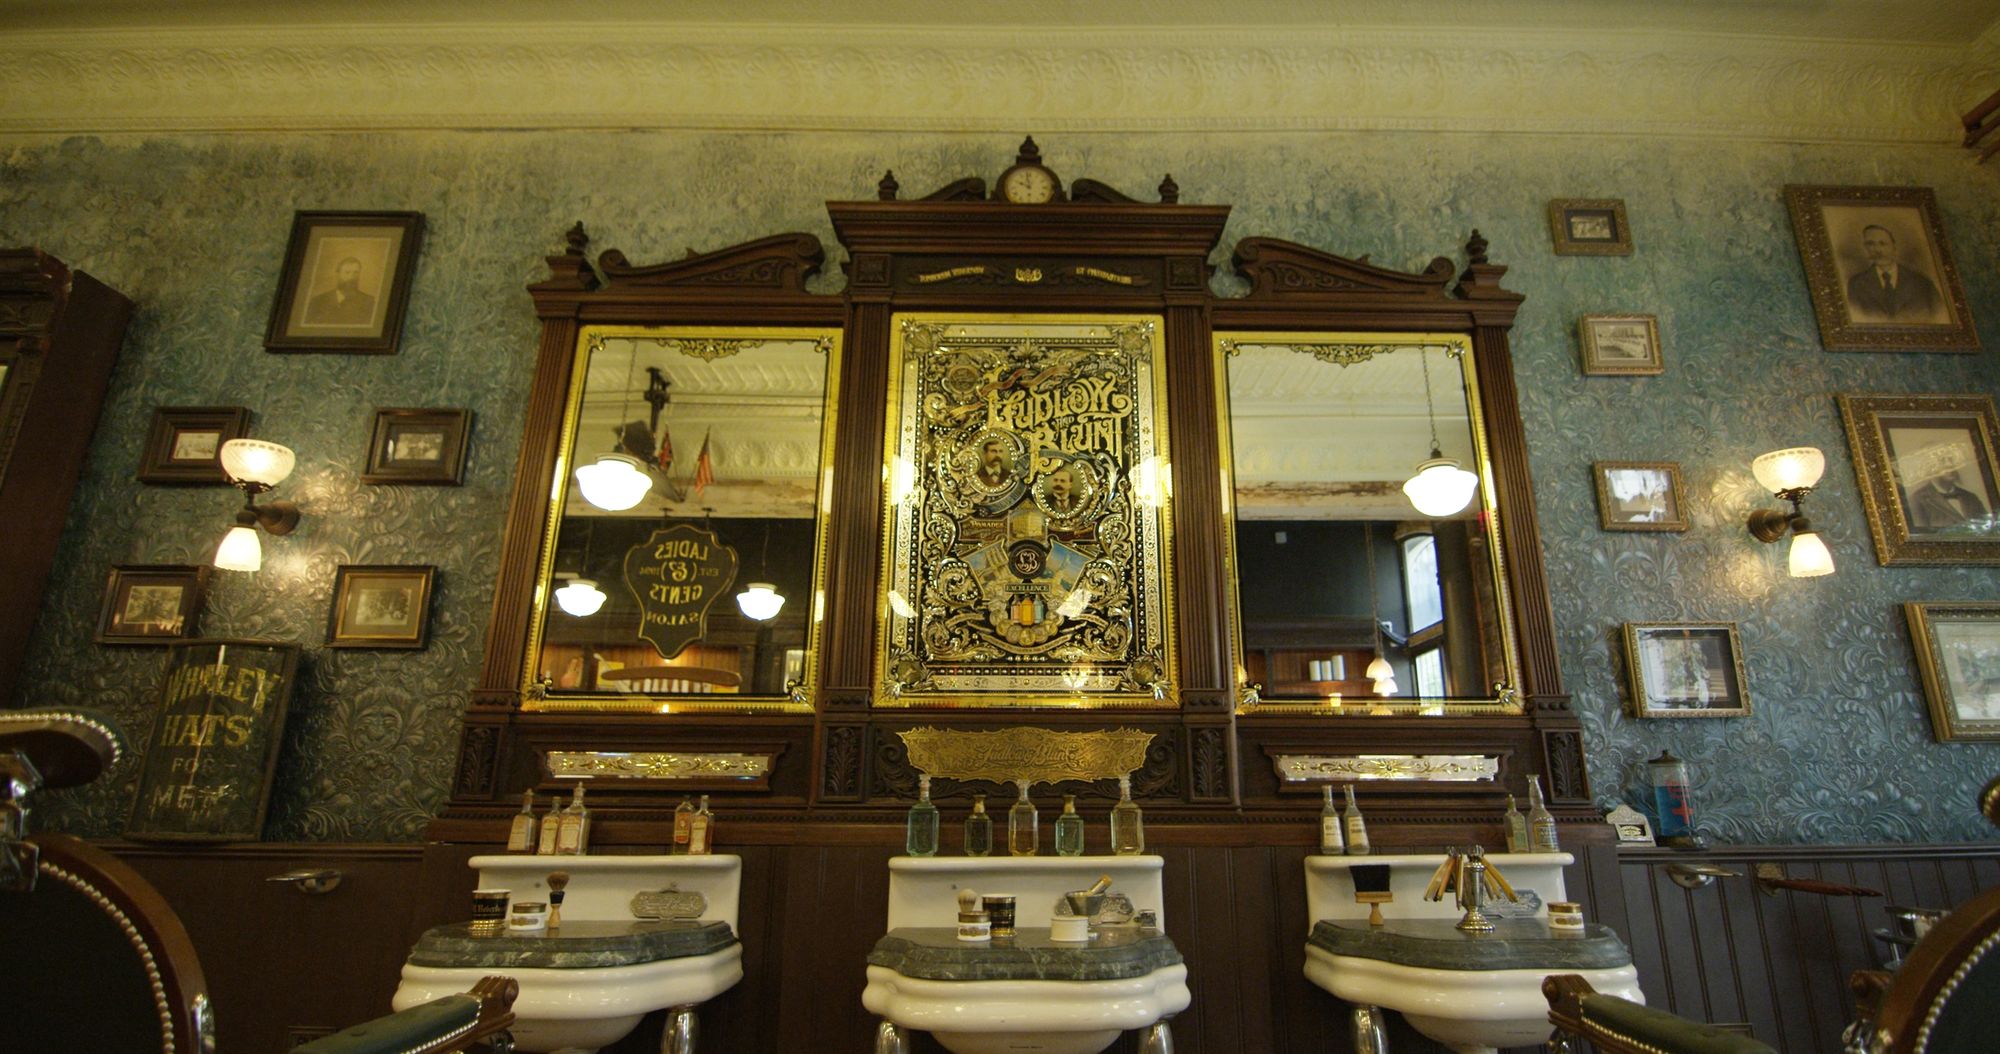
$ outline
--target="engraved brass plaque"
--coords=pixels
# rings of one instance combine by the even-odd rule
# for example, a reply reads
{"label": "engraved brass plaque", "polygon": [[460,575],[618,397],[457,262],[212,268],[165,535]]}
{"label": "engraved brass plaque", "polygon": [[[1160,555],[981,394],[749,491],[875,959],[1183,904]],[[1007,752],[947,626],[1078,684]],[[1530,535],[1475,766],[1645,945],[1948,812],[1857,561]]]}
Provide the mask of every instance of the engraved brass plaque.
{"label": "engraved brass plaque", "polygon": [[1322,782],[1330,780],[1488,782],[1496,780],[1499,769],[1499,757],[1483,755],[1363,755],[1355,756],[1277,755],[1272,758],[1280,783]]}
{"label": "engraved brass plaque", "polygon": [[682,891],[672,887],[658,891],[643,891],[634,895],[628,905],[633,917],[641,919],[682,920],[698,919],[708,910],[708,902],[704,895],[693,891]]}
{"label": "engraved brass plaque", "polygon": [[1060,732],[1037,727],[1019,726],[991,731],[959,731],[925,727],[900,732],[910,765],[931,776],[966,780],[983,779],[1005,782],[1026,780],[1032,783],[1113,778],[1128,774],[1143,766],[1147,747],[1156,734],[1129,728],[1084,732]]}
{"label": "engraved brass plaque", "polygon": [[545,755],[550,778],[629,779],[712,782],[723,780],[755,781],[764,779],[771,770],[771,755],[737,753],[551,751]]}

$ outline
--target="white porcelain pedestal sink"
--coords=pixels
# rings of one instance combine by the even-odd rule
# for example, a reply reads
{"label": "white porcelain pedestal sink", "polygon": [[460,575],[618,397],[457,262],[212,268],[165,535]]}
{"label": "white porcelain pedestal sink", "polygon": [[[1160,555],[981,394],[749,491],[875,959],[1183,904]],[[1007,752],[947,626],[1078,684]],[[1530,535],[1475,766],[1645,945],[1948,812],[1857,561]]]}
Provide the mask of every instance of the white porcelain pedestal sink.
{"label": "white porcelain pedestal sink", "polygon": [[[424,936],[406,964],[392,1006],[399,1010],[466,989],[484,975],[499,973],[514,977],[520,986],[513,1032],[517,1050],[542,1054],[588,1054],[623,1039],[651,1010],[669,1009],[664,1054],[694,1054],[697,1006],[735,985],[742,978],[741,947],[735,938],[741,871],[739,856],[706,856],[480,856],[469,862],[479,873],[479,887],[510,889],[513,901],[549,901],[546,877],[553,871],[569,872],[560,928],[548,934],[471,937],[461,925],[435,928]],[[674,898],[688,905],[702,904],[697,917],[671,922],[637,920],[631,907],[634,894],[668,891],[699,896]]]}
{"label": "white porcelain pedestal sink", "polygon": [[[1610,929],[1594,925],[1579,933],[1550,931],[1545,904],[1565,899],[1561,868],[1573,860],[1567,853],[1489,855],[1519,893],[1522,902],[1486,905],[1496,929],[1483,935],[1456,930],[1461,911],[1449,903],[1423,901],[1422,893],[1442,854],[1306,858],[1308,908],[1314,921],[1306,950],[1305,975],[1314,984],[1353,1005],[1358,1049],[1381,1049],[1379,1007],[1401,1012],[1415,1030],[1461,1054],[1488,1054],[1500,1048],[1541,1044],[1551,1032],[1540,984],[1549,973],[1577,973],[1587,978],[1596,990],[1644,1003],[1628,952]],[[1384,927],[1369,927],[1366,906],[1353,901],[1352,866],[1389,865],[1394,902],[1383,905]]]}

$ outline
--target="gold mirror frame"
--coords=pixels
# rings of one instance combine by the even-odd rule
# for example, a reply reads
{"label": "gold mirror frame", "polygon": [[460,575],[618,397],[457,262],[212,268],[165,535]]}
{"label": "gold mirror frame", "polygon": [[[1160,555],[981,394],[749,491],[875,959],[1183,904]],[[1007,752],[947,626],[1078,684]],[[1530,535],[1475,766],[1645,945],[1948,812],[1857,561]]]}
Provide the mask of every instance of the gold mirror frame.
{"label": "gold mirror frame", "polygon": [[[546,712],[701,713],[813,712],[813,678],[817,675],[826,606],[825,572],[834,481],[833,449],[837,428],[843,333],[840,328],[649,325],[593,325],[579,329],[539,553],[527,644],[521,671],[522,710]],[[557,542],[576,467],[577,434],[591,359],[607,340],[622,338],[680,343],[684,354],[710,359],[767,342],[814,343],[826,357],[816,490],[810,607],[807,615],[803,681],[781,695],[695,696],[636,693],[629,695],[559,694],[538,681],[545,626],[553,596],[553,574]]]}
{"label": "gold mirror frame", "polygon": [[[1462,333],[1407,333],[1302,331],[1217,331],[1212,334],[1215,381],[1229,645],[1238,687],[1237,713],[1356,717],[1382,716],[1517,715],[1523,712],[1515,687],[1522,683],[1513,604],[1501,536],[1503,530],[1470,336]],[[1243,347],[1281,347],[1313,355],[1333,367],[1404,348],[1439,348],[1459,363],[1467,404],[1468,422],[1479,481],[1477,493],[1492,539],[1489,562],[1505,680],[1492,686],[1492,697],[1425,698],[1413,696],[1375,697],[1351,701],[1263,700],[1248,679],[1236,547],[1236,482],[1228,362]]]}

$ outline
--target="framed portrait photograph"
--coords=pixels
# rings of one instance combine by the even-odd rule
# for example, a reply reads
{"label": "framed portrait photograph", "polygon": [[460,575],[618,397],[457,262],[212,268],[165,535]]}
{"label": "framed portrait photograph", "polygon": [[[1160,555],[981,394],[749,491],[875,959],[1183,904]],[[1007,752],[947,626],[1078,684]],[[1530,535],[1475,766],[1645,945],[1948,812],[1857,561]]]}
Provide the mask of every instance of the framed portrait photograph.
{"label": "framed portrait photograph", "polygon": [[431,409],[391,408],[375,410],[368,455],[361,481],[367,484],[410,484],[455,485],[462,484],[471,416],[470,411],[461,409]]}
{"label": "framed portrait photograph", "polygon": [[1880,564],[2000,564],[2000,422],[1992,396],[1931,394],[1901,395],[1843,394],[1838,397],[1871,534]]}
{"label": "framed portrait photograph", "polygon": [[327,642],[329,647],[422,649],[427,642],[428,612],[437,568],[429,565],[342,565],[337,568]]}
{"label": "framed portrait photograph", "polygon": [[112,567],[100,611],[96,640],[105,644],[166,644],[194,637],[209,571],[207,566],[181,565],[130,565]]}
{"label": "framed portrait photograph", "polygon": [[1554,240],[1554,252],[1559,255],[1630,255],[1634,251],[1623,199],[1554,199],[1549,204],[1549,214]]}
{"label": "framed portrait photograph", "polygon": [[1669,717],[1728,717],[1749,715],[1750,709],[1735,622],[1691,623],[1625,623],[1623,631],[1632,716],[1640,718]]}
{"label": "framed portrait photograph", "polygon": [[1935,738],[1940,741],[1961,740],[2000,740],[2000,603],[1981,602],[1947,603],[1908,602],[1904,606]]}
{"label": "framed portrait photograph", "polygon": [[219,407],[156,407],[136,478],[144,483],[178,485],[229,485],[219,458],[220,447],[225,441],[244,437],[247,433],[250,411],[245,407],[223,406]]}
{"label": "framed portrait photograph", "polygon": [[1787,185],[1785,191],[1823,344],[1828,351],[1977,351],[1980,345],[1932,191],[1928,188]]}
{"label": "framed portrait photograph", "polygon": [[1580,317],[1579,329],[1583,373],[1587,375],[1656,375],[1664,372],[1657,318],[1652,315],[1591,314]]}
{"label": "framed portrait photograph", "polygon": [[265,342],[266,349],[275,352],[330,352],[392,355],[397,349],[411,282],[423,232],[423,215],[415,212],[300,212],[295,217]]}
{"label": "framed portrait photograph", "polygon": [[1592,469],[1602,529],[1609,531],[1683,532],[1689,528],[1684,511],[1682,482],[1678,464],[1668,462],[1607,461],[1593,463]]}

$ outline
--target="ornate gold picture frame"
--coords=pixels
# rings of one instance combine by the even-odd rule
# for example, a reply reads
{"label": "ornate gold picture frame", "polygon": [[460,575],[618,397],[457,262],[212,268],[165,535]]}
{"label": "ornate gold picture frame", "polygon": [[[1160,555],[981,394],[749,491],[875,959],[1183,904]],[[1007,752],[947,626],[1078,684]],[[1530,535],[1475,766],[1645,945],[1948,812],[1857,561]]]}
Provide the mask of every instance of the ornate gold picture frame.
{"label": "ornate gold picture frame", "polygon": [[1172,596],[1170,478],[1160,317],[899,314],[893,321],[885,450],[883,568],[876,639],[879,706],[1174,707],[1174,641],[1167,599]]}
{"label": "ornate gold picture frame", "polygon": [[2000,741],[2000,603],[1980,602],[1944,603],[1907,602],[1904,607],[1935,737],[1938,741],[1965,740]]}
{"label": "ornate gold picture frame", "polygon": [[2000,564],[2000,419],[1991,396],[1972,394],[1844,394],[1837,396],[1878,561],[1884,565]]}
{"label": "ornate gold picture frame", "polygon": [[1823,343],[1828,351],[1921,351],[1974,352],[1980,345],[1932,190],[1919,187],[1827,186],[1787,185],[1785,191]]}
{"label": "ornate gold picture frame", "polygon": [[1629,689],[1628,712],[1635,718],[1748,716],[1751,711],[1736,622],[1625,623],[1622,632]]}

